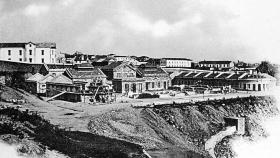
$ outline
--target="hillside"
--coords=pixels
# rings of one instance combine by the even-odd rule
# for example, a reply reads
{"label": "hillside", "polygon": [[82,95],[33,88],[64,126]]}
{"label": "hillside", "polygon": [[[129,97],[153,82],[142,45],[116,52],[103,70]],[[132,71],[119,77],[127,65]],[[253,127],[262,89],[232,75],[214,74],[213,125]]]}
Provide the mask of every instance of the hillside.
{"label": "hillside", "polygon": [[186,104],[179,107],[166,106],[162,107],[137,109],[122,109],[112,111],[92,117],[89,126],[90,132],[97,134],[115,138],[119,138],[143,145],[148,150],[159,150],[179,148],[180,149],[194,152],[205,156],[209,155],[204,151],[204,144],[206,140],[224,128],[224,123],[223,118],[226,116],[246,117],[246,132],[245,136],[252,138],[265,135],[265,131],[260,125],[261,120],[279,114],[278,110],[275,104],[275,99],[272,97],[266,96],[268,97],[253,97],[232,99],[201,102],[193,104]]}
{"label": "hillside", "polygon": [[145,156],[142,151],[143,150],[141,146],[131,143],[127,142],[95,135],[89,133],[76,131],[70,131],[63,129],[58,128],[58,127],[51,124],[46,120],[41,117],[36,113],[25,111],[23,112],[17,109],[8,107],[1,107],[0,112],[0,137],[4,141],[10,144],[16,144],[22,146],[18,149],[22,155],[34,156],[47,157],[46,152],[47,149],[57,151],[60,153],[60,157],[63,153],[63,157],[67,157],[67,156],[75,158],[88,157],[93,157],[100,158],[104,157],[109,158],[114,158],[118,157],[123,158],[127,157],[144,158]]}
{"label": "hillside", "polygon": [[[109,158],[145,158],[146,156],[143,152],[142,146],[129,142],[96,135],[88,132],[87,127],[88,119],[77,117],[78,113],[82,115],[84,112],[69,108],[65,108],[41,100],[35,96],[21,90],[17,90],[4,86],[1,87],[0,100],[0,142],[2,142],[15,146],[20,155],[28,157],[49,158],[63,158],[69,157],[78,158],[85,157],[100,158],[104,157]],[[75,104],[71,106],[77,106]]]}
{"label": "hillside", "polygon": [[[174,107],[172,105],[166,106],[157,106],[154,108],[132,108],[129,103],[118,103],[102,105],[92,105],[81,103],[73,103],[61,101],[57,101],[46,102],[33,95],[21,90],[17,90],[7,87],[3,87],[0,95],[4,111],[8,109],[14,111],[0,114],[1,118],[0,125],[6,128],[2,128],[0,139],[11,144],[28,144],[25,150],[33,152],[22,152],[28,154],[33,153],[47,157],[48,153],[60,157],[80,157],[84,155],[92,157],[100,157],[102,155],[109,157],[117,156],[111,154],[124,154],[129,157],[143,157],[143,149],[147,150],[152,157],[165,158],[177,155],[183,157],[187,155],[195,158],[210,157],[204,149],[204,143],[213,135],[224,129],[224,124],[223,117],[228,116],[246,117],[246,132],[245,137],[253,138],[265,136],[266,134],[260,123],[264,119],[275,116],[279,113],[275,103],[275,99],[271,96],[241,98],[209,101],[184,104]],[[219,158],[229,154],[230,156],[234,155],[231,151],[229,143],[229,139],[224,139],[215,149]],[[17,100],[23,100],[20,106],[10,103]],[[93,148],[95,152],[90,152]],[[25,112],[26,108],[30,111]],[[5,131],[2,129],[10,129]],[[70,145],[65,145],[65,142]]]}

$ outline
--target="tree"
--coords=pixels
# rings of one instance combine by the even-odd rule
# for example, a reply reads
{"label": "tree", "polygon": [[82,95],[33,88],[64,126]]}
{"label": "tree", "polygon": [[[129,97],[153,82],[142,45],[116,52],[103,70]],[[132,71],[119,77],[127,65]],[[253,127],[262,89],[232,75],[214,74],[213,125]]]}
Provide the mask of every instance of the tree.
{"label": "tree", "polygon": [[257,71],[262,73],[266,73],[274,77],[276,74],[277,70],[278,69],[269,62],[267,61],[262,61],[260,65],[257,67]]}

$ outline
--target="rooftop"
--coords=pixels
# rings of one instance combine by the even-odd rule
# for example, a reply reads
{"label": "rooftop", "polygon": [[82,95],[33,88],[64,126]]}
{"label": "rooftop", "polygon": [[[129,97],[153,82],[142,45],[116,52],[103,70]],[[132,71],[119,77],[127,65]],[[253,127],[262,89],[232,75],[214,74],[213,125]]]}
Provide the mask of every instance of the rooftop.
{"label": "rooftop", "polygon": [[76,69],[67,69],[67,72],[70,78],[74,78],[78,79],[76,78],[88,79],[92,79],[94,77],[106,77],[106,75],[98,68],[93,68],[93,69],[85,71],[80,71]]}
{"label": "rooftop", "polygon": [[207,61],[203,60],[205,61],[200,61],[199,64],[229,64],[233,61]]}
{"label": "rooftop", "polygon": [[[0,43],[0,48],[19,48],[17,47],[25,48],[25,45],[29,43],[33,43],[32,42],[28,42],[24,43]],[[38,48],[56,48],[56,43],[50,42],[44,42],[40,43],[34,43]]]}
{"label": "rooftop", "polygon": [[33,75],[26,80],[27,81],[33,81],[38,82],[45,77],[42,75],[43,74],[37,73]]}
{"label": "rooftop", "polygon": [[163,58],[161,59],[170,60],[182,60],[193,61],[191,59],[183,58]]}
{"label": "rooftop", "polygon": [[49,81],[49,83],[62,84],[73,84],[72,80],[67,77],[63,75],[59,75],[53,78],[53,79]]}
{"label": "rooftop", "polygon": [[116,61],[118,62],[113,62],[110,64],[102,67],[102,70],[109,70],[114,69],[124,63],[121,61]]}
{"label": "rooftop", "polygon": [[153,67],[150,66],[146,67],[140,67],[139,66],[138,71],[140,74],[141,75],[144,77],[152,76],[156,76],[160,75],[163,76],[168,77],[168,73],[161,68],[159,67]]}

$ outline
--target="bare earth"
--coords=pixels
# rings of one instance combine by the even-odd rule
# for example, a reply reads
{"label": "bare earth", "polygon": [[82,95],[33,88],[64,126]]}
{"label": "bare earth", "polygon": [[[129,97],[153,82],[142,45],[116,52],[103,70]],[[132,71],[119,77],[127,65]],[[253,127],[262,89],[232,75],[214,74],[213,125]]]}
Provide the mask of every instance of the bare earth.
{"label": "bare earth", "polygon": [[[28,102],[20,107],[24,110],[27,109],[38,112],[45,118],[49,120],[53,124],[66,128],[79,131],[88,132],[88,124],[91,117],[105,113],[109,111],[123,109],[132,108],[132,105],[137,104],[145,105],[149,104],[158,103],[177,101],[199,101],[211,99],[231,98],[240,97],[247,97],[251,95],[257,96],[259,95],[263,95],[263,93],[253,92],[248,93],[243,92],[228,94],[215,94],[203,95],[187,96],[179,95],[174,97],[166,96],[162,98],[142,99],[119,98],[116,103],[108,104],[101,103],[97,104],[75,103],[58,100],[48,102],[41,100],[37,97],[33,95],[22,90],[20,92],[16,91],[17,97],[20,96]],[[10,103],[1,102],[1,104],[13,106],[16,106]],[[12,88],[10,91],[14,91]]]}

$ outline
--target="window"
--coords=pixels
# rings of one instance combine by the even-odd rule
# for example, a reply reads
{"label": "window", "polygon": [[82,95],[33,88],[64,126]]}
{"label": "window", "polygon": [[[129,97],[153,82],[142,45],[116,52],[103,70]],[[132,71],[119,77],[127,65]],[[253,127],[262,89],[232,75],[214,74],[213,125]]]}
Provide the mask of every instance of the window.
{"label": "window", "polygon": [[29,54],[32,55],[32,50],[29,50]]}
{"label": "window", "polygon": [[19,61],[22,61],[22,58],[19,58]]}
{"label": "window", "polygon": [[8,50],[8,54],[10,57],[11,53],[11,50]]}
{"label": "window", "polygon": [[19,55],[22,55],[22,50],[19,50]]}
{"label": "window", "polygon": [[30,45],[29,43],[29,47],[32,47],[31,43]]}
{"label": "window", "polygon": [[129,92],[129,84],[125,84],[125,92]]}
{"label": "window", "polygon": [[41,55],[44,55],[44,50],[41,50]]}
{"label": "window", "polygon": [[31,63],[32,62],[32,58],[29,58],[29,62]]}
{"label": "window", "polygon": [[120,78],[121,77],[121,73],[117,73],[117,78]]}
{"label": "window", "polygon": [[11,58],[8,58],[8,60],[11,60]]}
{"label": "window", "polygon": [[133,73],[128,73],[128,76],[126,77],[134,77]]}
{"label": "window", "polygon": [[137,91],[136,86],[136,85],[137,84],[133,83],[131,89],[132,87],[132,92],[136,93],[136,89]]}
{"label": "window", "polygon": [[152,83],[152,88],[156,87],[155,86],[155,83],[153,81]]}
{"label": "window", "polygon": [[142,92],[142,83],[139,83],[139,92]]}
{"label": "window", "polygon": [[42,63],[44,63],[44,58],[41,59]]}
{"label": "window", "polygon": [[161,87],[161,83],[159,81],[158,83],[158,87],[160,88]]}

